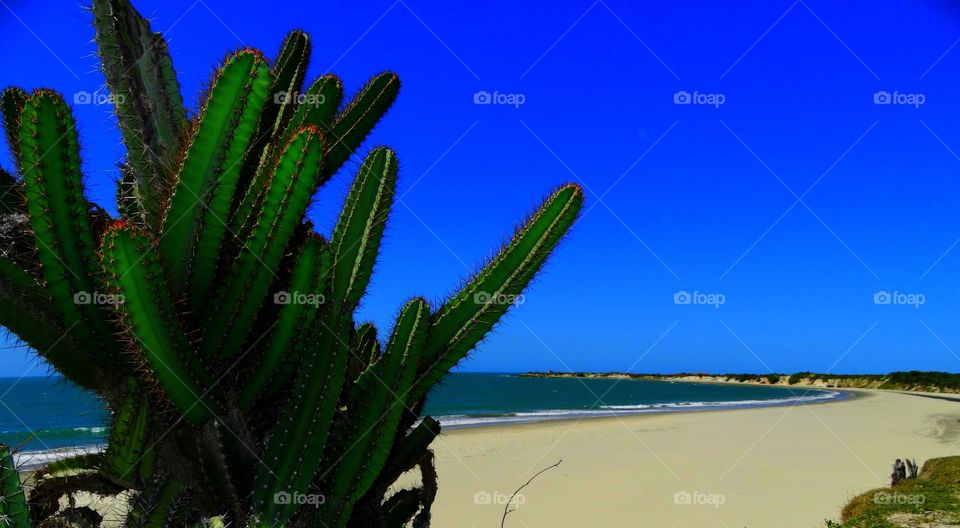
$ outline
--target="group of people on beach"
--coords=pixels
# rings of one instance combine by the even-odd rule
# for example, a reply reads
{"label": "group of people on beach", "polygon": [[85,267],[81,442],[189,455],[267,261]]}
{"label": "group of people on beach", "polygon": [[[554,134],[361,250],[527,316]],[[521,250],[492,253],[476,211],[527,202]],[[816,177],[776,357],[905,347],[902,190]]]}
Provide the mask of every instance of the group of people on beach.
{"label": "group of people on beach", "polygon": [[915,460],[907,459],[897,459],[893,465],[893,471],[891,475],[891,486],[895,486],[905,479],[908,478],[913,479],[917,477],[918,470],[918,466]]}

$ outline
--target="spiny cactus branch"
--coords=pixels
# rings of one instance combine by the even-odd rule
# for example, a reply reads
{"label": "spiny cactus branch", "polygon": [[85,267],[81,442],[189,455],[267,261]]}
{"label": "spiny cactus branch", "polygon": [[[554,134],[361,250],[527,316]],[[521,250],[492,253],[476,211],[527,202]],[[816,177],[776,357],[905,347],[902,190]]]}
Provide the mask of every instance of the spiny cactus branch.
{"label": "spiny cactus branch", "polygon": [[144,227],[159,228],[164,210],[164,201],[174,181],[175,157],[179,154],[183,137],[188,127],[185,110],[165,40],[160,34],[152,31],[149,22],[141,16],[127,0],[105,0],[92,3],[93,22],[103,71],[110,91],[124,142],[127,147],[127,163],[131,168],[127,194],[138,197],[135,201],[139,209],[127,209],[128,218],[137,221]]}

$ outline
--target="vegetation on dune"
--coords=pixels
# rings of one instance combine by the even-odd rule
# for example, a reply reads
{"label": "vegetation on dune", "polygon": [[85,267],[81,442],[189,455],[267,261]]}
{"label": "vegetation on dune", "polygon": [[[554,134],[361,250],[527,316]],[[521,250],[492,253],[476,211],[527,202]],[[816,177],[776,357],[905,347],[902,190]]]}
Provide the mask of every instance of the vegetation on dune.
{"label": "vegetation on dune", "polygon": [[[0,97],[4,125],[18,176],[0,170],[0,322],[67,378],[101,396],[113,414],[106,452],[59,461],[39,471],[25,498],[8,448],[0,446],[0,524],[16,527],[100,524],[98,512],[71,502],[81,492],[131,497],[127,526],[370,527],[428,526],[437,483],[429,446],[440,430],[437,420],[420,416],[427,394],[496,324],[528,285],[579,215],[584,193],[574,184],[553,191],[495,256],[446,301],[435,308],[419,297],[405,302],[388,334],[353,318],[372,275],[397,185],[398,158],[388,147],[372,148],[359,167],[330,238],[317,234],[304,215],[316,191],[345,165],[397,96],[400,82],[394,73],[377,74],[344,106],[341,81],[331,74],[319,77],[301,93],[312,44],[302,31],[290,32],[273,62],[251,48],[231,53],[216,71],[195,115],[187,116],[165,42],[126,0],[93,0],[97,43],[127,152],[116,191],[120,219],[111,218],[84,198],[78,136],[70,109],[55,91],[8,88]],[[392,493],[399,475],[419,468],[419,487]]]}
{"label": "vegetation on dune", "polygon": [[860,388],[936,392],[960,392],[960,374],[943,372],[908,371],[886,374],[839,374],[804,372],[793,373],[789,375],[773,373],[767,374],[745,374],[739,373],[718,374],[696,373],[656,374],[615,372],[528,372],[519,375],[531,377],[621,378],[654,380],[697,379],[766,384],[770,385],[787,383],[787,385],[808,384],[819,384],[839,388]]}
{"label": "vegetation on dune", "polygon": [[960,374],[944,372],[906,371],[897,371],[887,374],[828,374],[805,372],[792,374],[789,379],[789,384],[795,384],[805,379],[812,381],[822,381],[835,384],[845,382],[870,382],[873,388],[895,390],[936,391],[955,392],[960,391]]}
{"label": "vegetation on dune", "polygon": [[900,528],[918,526],[960,526],[960,456],[931,459],[924,464],[917,479],[904,480],[895,487],[878,488],[854,497],[843,509],[840,522],[828,521],[827,526],[831,528]]}

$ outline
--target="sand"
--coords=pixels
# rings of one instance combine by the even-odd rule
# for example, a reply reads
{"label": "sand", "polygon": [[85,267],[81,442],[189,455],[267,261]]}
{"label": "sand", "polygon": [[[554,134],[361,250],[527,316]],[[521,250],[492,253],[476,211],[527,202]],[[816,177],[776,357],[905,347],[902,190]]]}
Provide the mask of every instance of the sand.
{"label": "sand", "polygon": [[522,527],[807,528],[822,526],[824,519],[838,519],[841,507],[854,495],[888,484],[893,459],[908,456],[920,463],[929,458],[960,454],[960,402],[885,391],[857,391],[852,399],[820,404],[699,412],[689,412],[463,429],[444,432],[434,443],[440,482],[434,513],[434,527],[499,527],[506,498],[536,472],[562,459],[563,463],[536,478],[519,496],[518,509],[507,517],[506,527]]}

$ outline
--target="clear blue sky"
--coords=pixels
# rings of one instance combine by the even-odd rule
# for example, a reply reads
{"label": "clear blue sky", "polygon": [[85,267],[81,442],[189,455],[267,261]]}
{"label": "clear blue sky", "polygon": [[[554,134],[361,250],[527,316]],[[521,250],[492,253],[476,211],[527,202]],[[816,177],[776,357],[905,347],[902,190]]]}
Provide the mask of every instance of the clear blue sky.
{"label": "clear blue sky", "polygon": [[[184,96],[194,109],[201,86],[226,52],[248,44],[273,56],[285,31],[302,26],[315,40],[310,78],[331,70],[342,76],[349,93],[378,70],[393,69],[404,80],[400,98],[370,143],[392,145],[402,159],[399,192],[379,267],[360,315],[388,328],[401,301],[416,293],[438,300],[478,264],[548,190],[563,181],[580,181],[587,189],[586,214],[521,305],[465,365],[468,370],[769,371],[881,372],[912,369],[960,371],[960,246],[960,92],[960,7],[945,0],[882,3],[862,1],[643,2],[613,0],[552,3],[399,1],[299,3],[270,6],[264,2],[139,0],[138,6],[168,38]],[[102,87],[89,14],[72,1],[3,0],[0,17],[5,56],[0,85],[49,86],[68,95]],[[116,162],[124,155],[110,106],[76,105],[90,196],[112,211]],[[331,228],[349,179],[343,173],[322,192],[312,218],[324,232]],[[0,362],[0,375],[20,375],[36,359],[16,349]],[[473,104],[477,91],[523,95],[521,106]],[[873,303],[878,291],[922,294],[922,306]],[[679,291],[723,295],[720,307],[673,303]],[[674,104],[680,90],[699,95],[722,105]],[[874,104],[881,90],[915,102],[924,104]]]}

